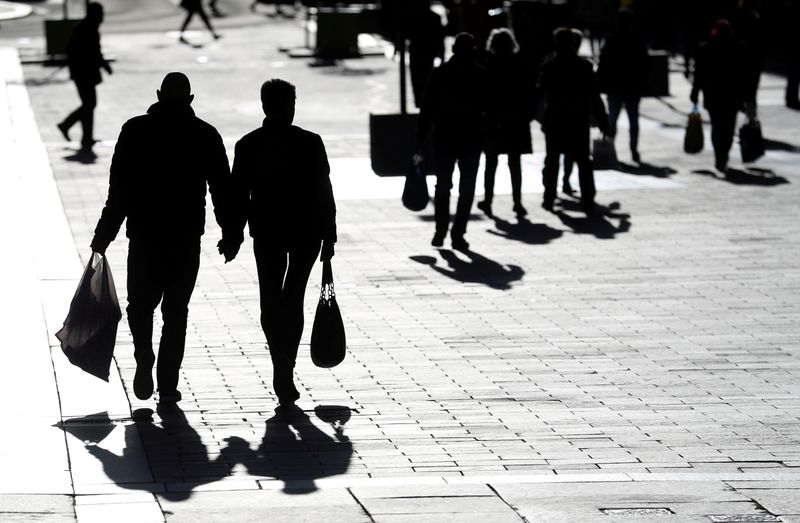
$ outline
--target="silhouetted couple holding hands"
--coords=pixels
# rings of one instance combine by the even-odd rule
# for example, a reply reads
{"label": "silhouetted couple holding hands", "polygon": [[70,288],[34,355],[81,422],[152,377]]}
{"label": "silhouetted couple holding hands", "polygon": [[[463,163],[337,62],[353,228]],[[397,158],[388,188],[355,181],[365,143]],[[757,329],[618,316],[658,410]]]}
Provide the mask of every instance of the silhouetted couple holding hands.
{"label": "silhouetted couple holding hands", "polygon": [[[274,366],[273,385],[280,405],[291,405],[300,397],[293,380],[293,370],[304,323],[303,306],[305,287],[318,254],[324,261],[333,257],[336,238],[335,207],[326,152],[320,136],[293,125],[296,95],[294,85],[279,79],[268,80],[260,89],[265,118],[262,126],[243,137],[236,145],[232,172],[220,133],[193,113],[190,82],[182,72],[167,73],[157,94],[158,100],[144,115],[133,118],[122,127],[112,160],[108,196],[90,247],[102,255],[127,218],[128,254],[128,318],[137,366],[133,387],[138,399],[148,399],[154,392],[152,368],[155,363],[159,402],[180,401],[179,372],[184,353],[189,301],[197,278],[200,256],[200,238],[204,231],[206,190],[210,190],[215,216],[223,235],[217,247],[227,262],[235,258],[243,241],[246,223],[253,238],[260,292],[261,320]],[[156,360],[153,346],[153,313],[160,302],[164,323]]]}

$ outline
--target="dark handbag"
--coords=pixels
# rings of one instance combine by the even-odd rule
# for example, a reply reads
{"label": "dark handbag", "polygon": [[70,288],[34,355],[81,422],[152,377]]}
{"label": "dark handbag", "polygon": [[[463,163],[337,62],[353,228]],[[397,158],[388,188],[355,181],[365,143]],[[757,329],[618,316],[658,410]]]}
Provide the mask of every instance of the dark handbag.
{"label": "dark handbag", "polygon": [[419,165],[415,165],[412,171],[406,177],[402,197],[402,202],[405,207],[412,211],[421,211],[425,209],[430,199],[427,185],[426,178]]}
{"label": "dark handbag", "polygon": [[595,139],[593,142],[593,149],[592,153],[593,159],[593,166],[595,170],[604,170],[613,169],[618,166],[618,162],[613,140],[604,137],[604,138]]}
{"label": "dark handbag", "polygon": [[310,349],[312,361],[317,367],[328,368],[334,367],[343,361],[346,353],[346,340],[344,327],[341,315],[335,296],[331,262],[326,260],[323,265],[321,292],[315,315],[310,343]]}
{"label": "dark handbag", "polygon": [[113,355],[118,323],[121,318],[121,312],[110,268],[106,258],[94,252],[87,265],[75,294],[72,300],[68,314],[63,326],[55,335],[61,343],[62,350],[72,364],[101,379],[108,381],[111,362]]}
{"label": "dark handbag", "polygon": [[700,111],[695,104],[692,111],[689,115],[686,129],[684,137],[684,151],[688,154],[695,154],[701,152],[704,146],[704,140],[702,118]]}
{"label": "dark handbag", "polygon": [[742,162],[749,163],[754,161],[765,154],[765,147],[760,122],[756,119],[752,119],[741,127],[739,131],[740,149]]}

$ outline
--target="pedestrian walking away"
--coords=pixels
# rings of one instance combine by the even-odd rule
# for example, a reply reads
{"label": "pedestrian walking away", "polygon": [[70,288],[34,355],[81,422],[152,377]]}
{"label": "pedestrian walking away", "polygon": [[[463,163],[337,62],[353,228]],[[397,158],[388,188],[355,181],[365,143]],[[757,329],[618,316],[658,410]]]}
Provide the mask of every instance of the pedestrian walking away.
{"label": "pedestrian walking away", "polygon": [[730,24],[726,19],[720,19],[715,22],[709,39],[700,46],[697,54],[694,79],[690,99],[694,104],[698,104],[701,91],[703,96],[703,105],[709,114],[711,125],[711,138],[715,156],[715,168],[722,173],[727,171],[730,150],[735,132],[737,112],[742,109],[745,98],[744,79],[746,73],[741,44],[734,38]]}
{"label": "pedestrian walking away", "polygon": [[94,123],[94,111],[97,104],[96,86],[102,82],[102,77],[100,69],[104,69],[108,74],[112,74],[112,67],[104,57],[101,50],[99,28],[104,19],[104,10],[101,4],[94,2],[89,2],[86,17],[77,24],[70,37],[67,46],[67,59],[70,76],[75,84],[82,104],[57,125],[59,130],[66,140],[70,140],[69,131],[74,124],[80,121],[82,126],[81,152],[90,154],[96,140],[93,133]]}
{"label": "pedestrian walking away", "polygon": [[429,132],[431,132],[437,181],[434,198],[436,230],[431,244],[436,247],[442,247],[450,224],[450,194],[453,184],[452,180],[456,162],[459,169],[459,196],[451,234],[452,248],[464,250],[469,248],[465,235],[473,201],[483,135],[487,86],[487,71],[476,62],[474,40],[470,33],[460,33],[453,43],[453,57],[432,72],[426,88],[418,121],[416,161],[421,161],[423,144]]}
{"label": "pedestrian walking away", "polygon": [[641,97],[647,88],[648,54],[647,48],[635,26],[634,13],[628,9],[623,9],[618,12],[616,30],[606,41],[600,54],[597,74],[600,91],[607,94],[609,119],[608,134],[613,141],[617,133],[617,121],[623,107],[628,115],[629,129],[629,141],[631,156],[634,163],[642,163],[638,149],[639,129],[639,108]]}
{"label": "pedestrian walking away", "polygon": [[487,69],[488,75],[488,96],[486,108],[486,133],[483,147],[486,161],[484,175],[485,198],[476,206],[491,217],[495,175],[500,154],[506,154],[512,183],[513,210],[519,219],[528,214],[521,201],[521,185],[522,181],[521,154],[532,154],[532,142],[530,130],[530,124],[535,112],[535,106],[532,94],[533,86],[527,84],[526,79],[530,77],[525,70],[525,66],[518,54],[519,49],[512,33],[508,29],[502,28],[493,30],[489,37]]}
{"label": "pedestrian walking away", "polygon": [[204,24],[210,32],[214,39],[218,39],[222,36],[215,31],[205,11],[201,0],[181,0],[180,6],[186,10],[186,16],[179,31],[179,41],[182,43],[188,43],[184,36],[184,33],[195,14],[199,16]]}
{"label": "pedestrian walking away", "polygon": [[148,399],[153,393],[152,368],[156,358],[153,349],[153,312],[160,302],[163,325],[158,351],[156,375],[160,402],[179,401],[179,372],[184,352],[189,303],[199,268],[200,240],[205,224],[206,190],[210,190],[217,222],[223,229],[223,237],[235,238],[236,231],[230,229],[229,193],[230,171],[223,141],[216,129],[196,116],[190,105],[193,99],[188,78],[177,71],[166,75],[157,93],[158,101],[148,109],[147,114],[133,118],[123,125],[112,157],[108,196],[91,243],[92,250],[102,254],[117,235],[123,221],[127,219],[127,235],[129,239],[127,288],[128,292],[127,316],[132,336],[137,367],[132,387],[137,398]]}
{"label": "pedestrian walking away", "polygon": [[561,28],[554,33],[555,55],[542,65],[537,90],[538,96],[544,96],[546,106],[543,123],[546,145],[546,153],[543,171],[544,194],[542,208],[552,212],[556,196],[559,166],[561,154],[569,158],[577,164],[583,210],[588,214],[594,213],[595,184],[590,153],[590,132],[593,118],[605,136],[608,131],[608,118],[598,90],[592,63],[577,54],[583,36],[577,29]]}
{"label": "pedestrian walking away", "polygon": [[261,127],[244,136],[236,145],[232,175],[235,207],[240,211],[235,222],[234,235],[230,238],[224,236],[218,248],[227,257],[237,251],[242,240],[244,226],[248,223],[255,256],[260,292],[261,322],[267,341],[273,366],[273,386],[280,406],[289,407],[301,396],[294,383],[294,369],[304,325],[303,307],[306,287],[312,269],[321,249],[321,261],[328,261],[333,257],[336,240],[336,209],[329,175],[330,170],[324,145],[319,135],[292,125],[295,113],[296,91],[294,85],[279,79],[271,79],[261,86],[262,107],[266,116]]}

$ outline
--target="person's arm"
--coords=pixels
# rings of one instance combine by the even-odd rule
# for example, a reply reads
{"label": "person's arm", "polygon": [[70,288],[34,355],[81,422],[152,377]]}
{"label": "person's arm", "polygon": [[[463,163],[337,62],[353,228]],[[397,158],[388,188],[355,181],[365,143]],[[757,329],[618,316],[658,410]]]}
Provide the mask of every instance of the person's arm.
{"label": "person's arm", "polygon": [[110,63],[106,60],[102,52],[100,40],[99,27],[97,32],[94,36],[93,48],[94,60],[98,67],[103,68],[109,75],[113,73]]}
{"label": "person's arm", "polygon": [[336,208],[330,177],[330,167],[323,141],[318,135],[314,135],[313,165],[317,204],[320,210],[323,241],[321,257],[322,261],[329,260],[334,254],[334,246],[337,241]]}
{"label": "person's arm", "polygon": [[116,237],[127,214],[126,195],[130,193],[127,187],[132,158],[130,130],[127,123],[121,130],[112,158],[112,162],[110,167],[109,186],[107,198],[91,242],[91,247],[94,252],[104,254],[108,246]]}
{"label": "person's arm", "polygon": [[217,222],[222,230],[222,238],[218,243],[218,250],[225,258],[226,262],[233,260],[237,254],[244,239],[243,231],[247,218],[247,210],[249,206],[249,191],[246,184],[240,142],[236,143],[234,167],[233,171],[229,170],[227,157],[221,137],[217,134],[215,138],[217,151],[215,155],[218,167],[213,171],[217,174],[214,180],[209,176],[209,186]]}
{"label": "person's arm", "polygon": [[439,68],[432,70],[426,83],[424,91],[423,98],[418,119],[416,140],[417,148],[417,154],[421,154],[425,140],[433,124],[433,116],[436,109],[438,94],[438,86]]}
{"label": "person's arm", "polygon": [[604,136],[608,135],[608,117],[604,103],[599,91],[597,83],[596,75],[593,70],[591,63],[588,64],[589,74],[589,84],[591,89],[592,105],[592,111],[598,127]]}

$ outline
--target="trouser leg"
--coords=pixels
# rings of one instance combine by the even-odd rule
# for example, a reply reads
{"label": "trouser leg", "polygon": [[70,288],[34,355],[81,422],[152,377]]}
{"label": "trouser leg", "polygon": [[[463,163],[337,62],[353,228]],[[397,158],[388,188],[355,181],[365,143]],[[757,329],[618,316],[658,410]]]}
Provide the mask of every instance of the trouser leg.
{"label": "trouser leg", "polygon": [[630,144],[630,149],[632,153],[638,153],[639,129],[639,113],[640,97],[631,96],[626,99],[625,107],[629,122]]}
{"label": "trouser leg", "polygon": [[498,155],[493,153],[485,153],[484,187],[485,196],[484,197],[484,201],[490,204],[493,200],[493,192],[495,181],[496,170],[498,165]]}
{"label": "trouser leg", "polygon": [[152,366],[155,360],[155,356],[153,348],[153,317],[154,311],[161,299],[162,290],[159,284],[159,278],[151,271],[152,262],[150,249],[145,245],[130,242],[128,254],[127,281],[128,305],[126,310],[134,347],[134,356],[138,365]]}
{"label": "trouser leg", "polygon": [[480,153],[480,147],[476,145],[469,150],[464,152],[458,161],[459,169],[459,193],[455,217],[451,235],[454,238],[463,237],[466,232],[468,222],[471,212],[474,197],[477,173],[479,167]]}
{"label": "trouser leg", "polygon": [[542,175],[544,189],[543,206],[552,206],[555,200],[557,192],[557,185],[560,156],[561,152],[553,139],[548,139],[546,135],[546,153]]}
{"label": "trouser leg", "polygon": [[521,205],[521,184],[522,180],[521,175],[521,158],[519,154],[508,153],[508,165],[509,167],[511,180],[513,201],[515,205]]}
{"label": "trouser leg", "polygon": [[711,133],[712,143],[715,155],[715,159],[718,166],[726,166],[728,162],[730,150],[732,145],[736,122],[736,109],[717,109],[713,111],[709,111],[711,122]]}
{"label": "trouser leg", "polygon": [[442,235],[446,233],[449,227],[450,215],[450,194],[452,187],[453,172],[455,167],[455,156],[446,146],[435,146],[436,184],[434,198],[436,233]]}
{"label": "trouser leg", "polygon": [[617,131],[617,122],[623,103],[623,97],[616,95],[610,95],[607,97],[608,103],[608,135],[612,140],[616,137]]}
{"label": "trouser leg", "polygon": [[304,316],[303,312],[305,292],[310,274],[320,252],[320,242],[314,242],[306,246],[294,248],[289,251],[287,272],[283,288],[282,301],[283,309],[282,324],[285,329],[286,356],[290,366],[294,367],[304,326]]}
{"label": "trouser leg", "polygon": [[91,148],[94,143],[93,131],[94,115],[94,111],[97,103],[96,86],[92,83],[76,83],[82,106],[78,110],[78,116],[81,122],[83,135],[81,142],[82,146]]}
{"label": "trouser leg", "polygon": [[579,181],[581,194],[581,200],[584,207],[588,208],[592,206],[594,202],[596,191],[595,187],[592,162],[589,156],[585,154],[575,158],[578,168]]}

